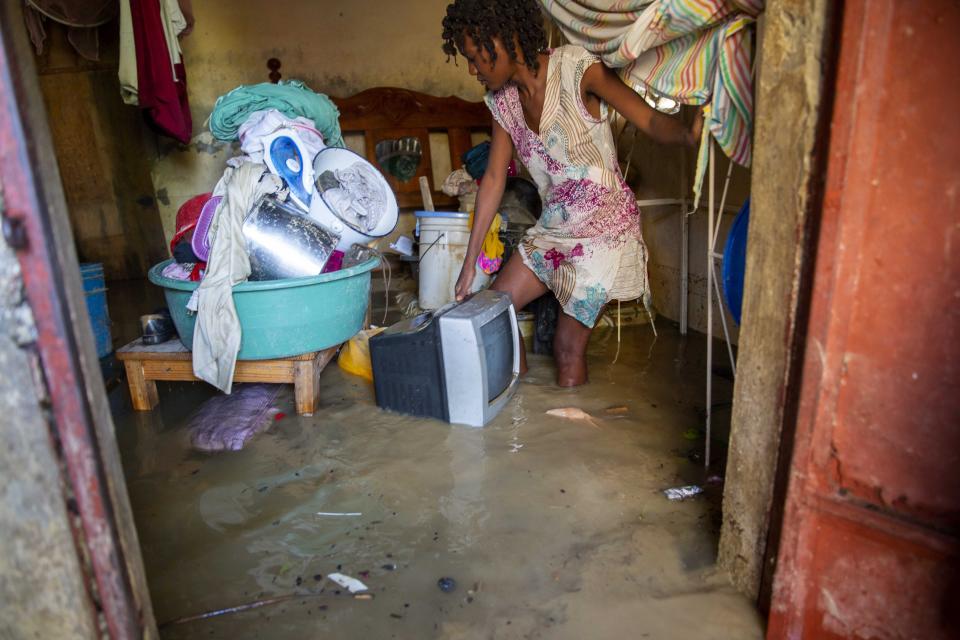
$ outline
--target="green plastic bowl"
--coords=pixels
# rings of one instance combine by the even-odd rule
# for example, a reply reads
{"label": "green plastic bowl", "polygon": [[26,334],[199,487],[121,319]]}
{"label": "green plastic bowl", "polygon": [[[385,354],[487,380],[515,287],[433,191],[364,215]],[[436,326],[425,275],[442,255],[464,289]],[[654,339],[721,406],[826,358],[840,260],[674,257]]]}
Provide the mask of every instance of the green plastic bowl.
{"label": "green plastic bowl", "polygon": [[[344,270],[309,277],[241,283],[233,288],[233,295],[242,330],[238,359],[255,360],[289,357],[336,346],[348,340],[361,330],[368,305],[372,271],[380,260],[374,258]],[[148,275],[150,281],[163,289],[172,318],[184,347],[192,348],[196,316],[185,308],[198,283],[173,279],[161,276],[163,269],[173,261],[167,259],[151,268]]]}

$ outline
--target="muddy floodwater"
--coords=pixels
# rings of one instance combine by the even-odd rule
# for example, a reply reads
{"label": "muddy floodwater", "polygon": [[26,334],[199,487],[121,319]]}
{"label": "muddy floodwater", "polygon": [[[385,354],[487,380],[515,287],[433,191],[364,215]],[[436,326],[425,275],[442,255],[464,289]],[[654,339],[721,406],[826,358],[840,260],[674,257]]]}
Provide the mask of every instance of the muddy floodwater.
{"label": "muddy floodwater", "polygon": [[[675,326],[659,320],[657,340],[647,326],[624,327],[619,351],[615,329],[596,330],[589,350],[591,383],[574,391],[554,387],[551,359],[532,355],[530,372],[505,410],[486,428],[470,428],[385,413],[375,407],[371,385],[331,365],[321,375],[320,410],[312,417],[296,417],[291,388],[280,392],[279,407],[285,415],[238,452],[206,454],[192,450],[185,427],[191,414],[213,392],[201,383],[160,383],[160,405],[154,412],[132,412],[123,385],[111,391],[120,445],[157,620],[164,638],[403,638],[512,639],[761,638],[763,626],[751,602],[731,589],[715,567],[722,485],[716,470],[703,471],[703,337],[681,337]],[[373,598],[357,599],[326,577],[335,571],[363,581]],[[681,502],[667,501],[661,490],[689,483],[705,486],[705,495]],[[730,380],[717,376],[714,394],[719,425],[729,414]],[[185,622],[186,617],[281,597],[276,604]],[[546,415],[548,409],[581,408],[596,424]],[[722,454],[723,427],[714,434],[715,450]]]}

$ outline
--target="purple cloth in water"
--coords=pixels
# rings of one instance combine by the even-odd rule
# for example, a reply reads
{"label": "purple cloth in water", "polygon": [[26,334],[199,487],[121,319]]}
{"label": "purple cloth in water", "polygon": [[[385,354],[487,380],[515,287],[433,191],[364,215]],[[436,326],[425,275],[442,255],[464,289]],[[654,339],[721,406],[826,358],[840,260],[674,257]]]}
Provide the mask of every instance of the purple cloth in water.
{"label": "purple cloth in water", "polygon": [[277,412],[274,403],[283,385],[277,384],[240,384],[235,386],[232,394],[228,395],[221,394],[207,400],[191,418],[188,429],[192,446],[198,450],[210,452],[221,451],[239,451],[253,437],[270,426]]}

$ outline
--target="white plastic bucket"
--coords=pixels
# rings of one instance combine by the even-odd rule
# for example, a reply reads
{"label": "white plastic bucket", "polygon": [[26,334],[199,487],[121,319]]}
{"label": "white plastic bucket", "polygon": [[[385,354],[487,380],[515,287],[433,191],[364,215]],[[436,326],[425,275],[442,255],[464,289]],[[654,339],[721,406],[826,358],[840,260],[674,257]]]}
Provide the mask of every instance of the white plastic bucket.
{"label": "white plastic bucket", "polygon": [[[417,216],[420,236],[419,245],[419,284],[418,303],[422,309],[431,311],[455,300],[455,288],[465,257],[469,239],[468,214],[460,212],[440,212],[418,211]],[[484,273],[478,267],[471,292],[485,288],[490,283],[490,276]]]}

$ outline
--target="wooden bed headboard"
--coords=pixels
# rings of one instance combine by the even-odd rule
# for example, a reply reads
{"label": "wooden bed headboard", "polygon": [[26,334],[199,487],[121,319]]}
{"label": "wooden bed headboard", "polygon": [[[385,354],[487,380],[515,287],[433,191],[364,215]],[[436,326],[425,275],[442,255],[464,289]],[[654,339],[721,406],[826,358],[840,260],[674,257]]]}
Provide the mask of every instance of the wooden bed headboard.
{"label": "wooden bed headboard", "polygon": [[457,200],[442,193],[433,178],[430,144],[430,133],[446,133],[449,142],[450,164],[453,170],[462,166],[461,155],[472,147],[471,134],[475,132],[491,133],[491,115],[482,101],[472,102],[455,97],[437,97],[401,88],[377,87],[346,98],[331,98],[340,111],[340,125],[343,135],[363,134],[366,159],[379,168],[375,152],[376,145],[379,141],[413,137],[420,139],[422,154],[416,174],[411,180],[400,182],[389,173],[381,170],[394,190],[401,208],[421,208],[423,203],[419,187],[419,176],[426,176],[430,179],[434,204],[440,207],[457,206]]}

